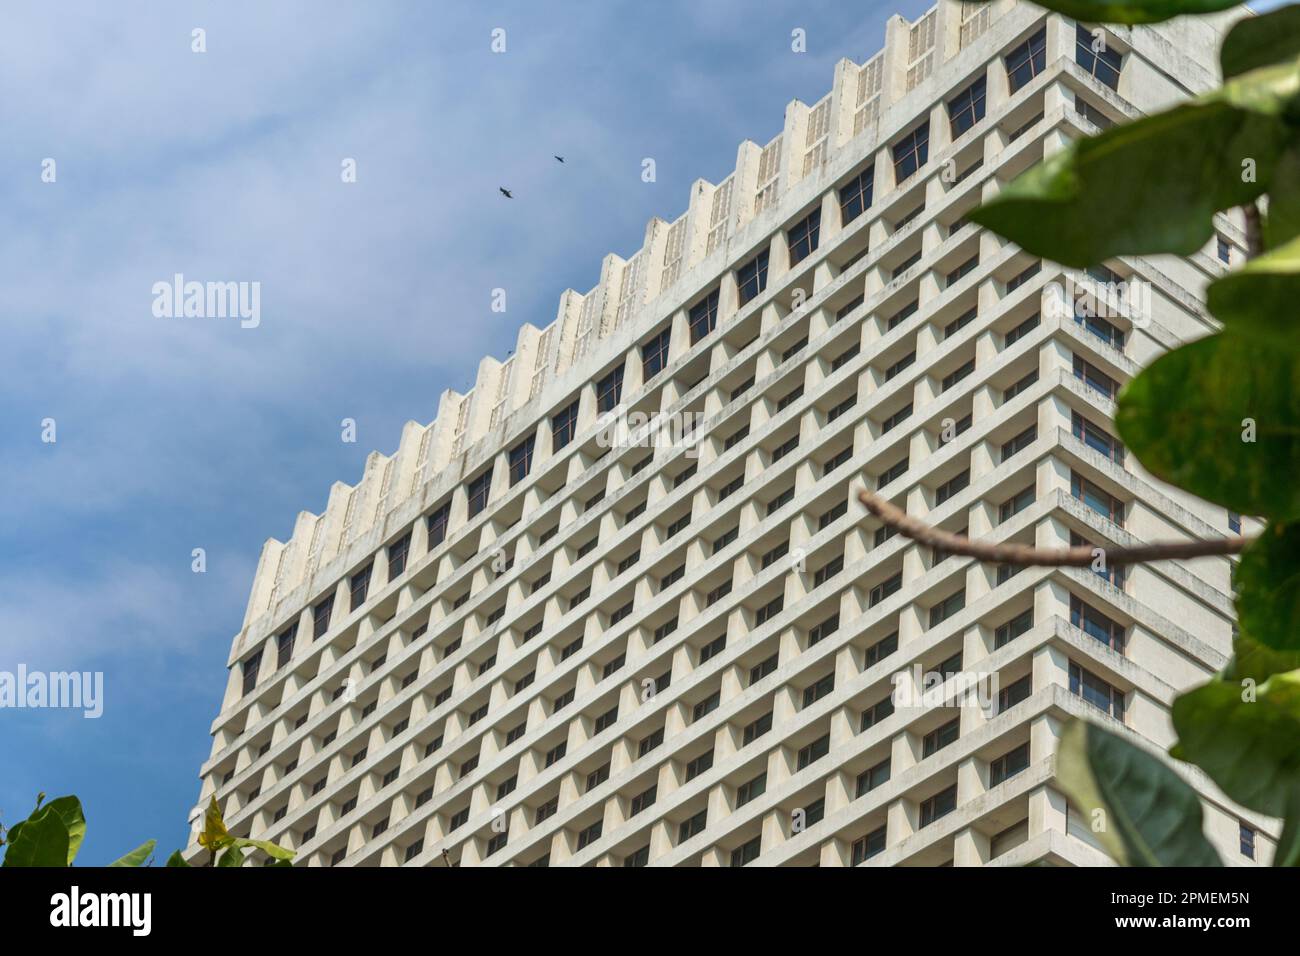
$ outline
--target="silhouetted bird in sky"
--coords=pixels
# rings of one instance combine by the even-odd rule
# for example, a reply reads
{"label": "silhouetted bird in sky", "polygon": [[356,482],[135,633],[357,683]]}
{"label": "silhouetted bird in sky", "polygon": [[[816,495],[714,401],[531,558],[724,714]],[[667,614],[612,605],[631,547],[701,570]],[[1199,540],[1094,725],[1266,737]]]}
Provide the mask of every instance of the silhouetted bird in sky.
{"label": "silhouetted bird in sky", "polygon": [[511,192],[503,187],[499,187],[499,191],[507,198],[514,198]]}
{"label": "silhouetted bird in sky", "polygon": [[561,163],[565,162],[564,158],[561,156],[555,155],[554,158]]}

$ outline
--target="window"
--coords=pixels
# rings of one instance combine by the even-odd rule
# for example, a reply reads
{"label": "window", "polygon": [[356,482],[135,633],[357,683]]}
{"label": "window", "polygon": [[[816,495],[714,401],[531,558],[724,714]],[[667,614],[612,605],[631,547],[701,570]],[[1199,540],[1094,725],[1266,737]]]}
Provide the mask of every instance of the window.
{"label": "window", "polygon": [[891,761],[887,756],[883,761],[864,771],[857,777],[856,797],[860,797],[888,781],[890,777]]}
{"label": "window", "polygon": [[1073,662],[1069,663],[1069,688],[1071,692],[1118,720],[1123,721],[1124,709],[1124,693],[1090,672]]}
{"label": "window", "polygon": [[1121,442],[1077,412],[1072,412],[1072,434],[1091,448],[1113,461],[1122,464],[1124,460],[1124,447]]}
{"label": "window", "polygon": [[1071,476],[1071,494],[1097,513],[1122,527],[1124,523],[1124,505],[1122,501],[1087,479],[1072,471]]}
{"label": "window", "polygon": [[1123,653],[1124,636],[1126,628],[1072,594],[1070,605],[1071,623],[1119,653]]}
{"label": "window", "polygon": [[920,826],[925,827],[955,810],[957,797],[955,784],[921,802],[920,809]]}
{"label": "window", "polygon": [[981,76],[947,104],[951,130],[951,137],[954,141],[985,117],[986,78]]}
{"label": "window", "polygon": [[870,667],[894,653],[898,647],[898,633],[895,632],[869,646],[866,652],[866,667]]}
{"label": "window", "polygon": [[918,248],[917,251],[902,261],[893,268],[891,272],[891,281],[897,279],[905,273],[922,258],[923,250]]}
{"label": "window", "polygon": [[620,365],[614,369],[606,376],[597,382],[596,389],[597,409],[598,413],[603,413],[613,410],[620,403],[624,372],[624,366]]}
{"label": "window", "polygon": [[496,796],[498,801],[503,799],[515,790],[517,785],[517,775],[513,775],[498,785],[496,791]]}
{"label": "window", "polygon": [[944,502],[970,485],[970,476],[969,469],[965,469],[939,486],[936,490],[936,506]]}
{"label": "window", "polygon": [[842,501],[823,514],[819,517],[819,530],[824,530],[847,513],[847,501]]}
{"label": "window", "polygon": [[657,785],[653,785],[644,791],[632,797],[630,804],[630,816],[635,816],[651,806],[655,803],[657,796]]}
{"label": "window", "polygon": [[1256,859],[1255,851],[1256,847],[1256,830],[1243,822],[1239,824],[1240,850],[1241,854],[1247,858],[1252,860]]}
{"label": "window", "polygon": [[945,326],[944,333],[945,339],[950,338],[963,328],[968,325],[977,317],[978,311],[977,307],[973,307]]}
{"label": "window", "polygon": [[1001,448],[1001,461],[1004,462],[1031,445],[1037,438],[1037,427],[1033,425],[1003,444]]}
{"label": "window", "polygon": [[449,820],[448,829],[449,834],[465,824],[469,819],[470,808],[467,806],[462,809],[451,816]]}
{"label": "window", "polygon": [[719,291],[715,290],[690,308],[688,320],[691,345],[693,346],[712,332],[716,326],[719,297]]}
{"label": "window", "polygon": [[756,626],[760,626],[778,615],[783,609],[783,603],[784,597],[783,594],[778,596],[761,607],[757,611],[755,617]]}
{"label": "window", "polygon": [[535,435],[532,435],[509,451],[509,480],[512,487],[525,479],[530,472],[535,443]]}
{"label": "window", "polygon": [[919,300],[914,300],[888,319],[887,326],[887,331],[891,331],[899,325],[918,310],[919,304]]}
{"label": "window", "polygon": [[713,711],[717,709],[720,703],[720,691],[716,691],[696,704],[693,709],[692,721],[698,721]]}
{"label": "window", "polygon": [[716,603],[731,592],[732,586],[732,579],[728,579],[706,593],[705,600],[706,607],[711,606]]}
{"label": "window", "polygon": [[602,680],[610,677],[624,666],[626,659],[625,653],[621,653],[604,665],[602,673]]}
{"label": "window", "polygon": [[873,607],[901,589],[902,581],[902,575],[899,571],[883,582],[873,587],[869,595],[869,606]]}
{"label": "window", "polygon": [[243,695],[248,695],[255,687],[261,663],[262,651],[258,650],[242,662]]}
{"label": "window", "polygon": [[803,695],[803,707],[807,708],[832,691],[834,686],[834,673],[833,671],[805,689]]}
{"label": "window", "polygon": [[626,857],[623,864],[624,867],[634,868],[647,866],[649,861],[649,851],[651,847],[647,844]]}
{"label": "window", "polygon": [[804,259],[818,248],[820,221],[820,207],[812,211],[808,216],[789,230],[787,238],[790,265],[793,266]]}
{"label": "window", "polygon": [[603,828],[603,820],[597,820],[597,821],[580,831],[578,836],[577,849],[582,850],[600,838]]}
{"label": "window", "polygon": [[958,739],[960,718],[953,718],[952,720],[926,734],[923,738],[923,758],[931,755],[954,742]]}
{"label": "window", "polygon": [[769,252],[765,249],[759,253],[750,261],[738,269],[736,275],[739,292],[739,306],[742,307],[755,298],[765,290],[767,278]]}
{"label": "window", "polygon": [[725,647],[726,636],[724,634],[700,648],[699,655],[699,664],[703,664],[713,657],[721,653]]}
{"label": "window", "polygon": [[1032,691],[1032,682],[1031,675],[1027,674],[1008,685],[1000,689],[998,699],[998,714],[1003,713],[1029,697]]}
{"label": "window", "polygon": [[736,804],[738,808],[762,795],[766,788],[766,772],[760,774],[738,787]]}
{"label": "window", "polygon": [[313,639],[319,638],[328,631],[334,598],[332,594],[313,607]]}
{"label": "window", "polygon": [[829,753],[830,737],[827,733],[799,750],[797,756],[797,770],[803,770],[812,763]]}
{"label": "window", "polygon": [[886,369],[885,376],[886,381],[891,380],[908,367],[915,362],[916,356],[914,351],[904,356],[892,364]]}
{"label": "window", "polygon": [[819,587],[827,581],[837,575],[843,570],[844,562],[843,555],[839,555],[831,560],[814,572],[813,582],[815,587]]}
{"label": "window", "polygon": [[871,206],[873,196],[874,166],[868,166],[839,190],[842,222],[845,226]]}
{"label": "window", "polygon": [[[348,579],[348,589],[351,593],[352,601],[350,606],[353,611],[365,603],[365,596],[370,590],[370,572],[374,571],[374,561],[369,564]],[[389,548],[389,564],[393,563],[393,549]],[[393,580],[393,575],[389,574],[389,580]]]}
{"label": "window", "polygon": [[1027,335],[1040,324],[1040,315],[1037,313],[1023,321],[1005,335],[1004,340],[1004,348],[1009,347],[1017,341]]}
{"label": "window", "polygon": [[955,370],[944,377],[941,383],[941,391],[946,391],[950,389],[966,377],[973,373],[975,369],[975,360],[972,358]]}
{"label": "window", "polygon": [[1217,256],[1220,261],[1226,264],[1230,264],[1231,260],[1231,247],[1228,241],[1221,235],[1217,237]]}
{"label": "window", "polygon": [[390,582],[394,580],[404,572],[409,552],[411,540],[411,533],[409,532],[400,539],[389,546],[388,551],[388,577]]}
{"label": "window", "polygon": [[1240,534],[1242,530],[1241,515],[1233,511],[1227,511],[1227,523],[1230,532],[1234,534]]}
{"label": "window", "polygon": [[297,621],[277,636],[277,667],[284,667],[291,659],[295,643],[297,627]]}
{"label": "window", "polygon": [[761,834],[760,834],[733,850],[730,859],[730,866],[735,867],[743,867],[759,857],[761,846]]}
{"label": "window", "polygon": [[[1093,314],[1084,307],[1087,300],[1085,296],[1076,303],[1075,316],[1075,321],[1106,344],[1118,350],[1123,350],[1125,342],[1125,332],[1105,319]],[[1098,292],[1099,298],[1107,294],[1103,292]]]}
{"label": "window", "polygon": [[446,537],[450,514],[450,503],[446,503],[427,516],[427,523],[429,538],[429,548],[431,549],[442,544]]}
{"label": "window", "polygon": [[618,706],[616,705],[601,715],[595,720],[594,727],[594,733],[598,734],[616,723],[618,716]]}
{"label": "window", "polygon": [[[1008,294],[1020,287],[1041,271],[1041,259],[1027,267],[1007,282],[1006,289]],[[1016,333],[1014,339],[1009,332],[1006,344],[1010,344],[1024,333],[1019,331],[1024,323],[1012,332]],[[1038,316],[1034,315],[1032,319],[1033,324],[1030,329],[1038,324]]]}
{"label": "window", "polygon": [[750,669],[749,682],[751,686],[761,680],[766,676],[776,670],[778,665],[778,655],[775,653]]}
{"label": "window", "polygon": [[491,856],[505,846],[509,835],[505,832],[501,832],[492,836],[487,843],[486,848],[485,856]]}
{"label": "window", "polygon": [[491,483],[492,469],[490,465],[485,472],[473,480],[467,485],[468,503],[468,516],[472,518],[484,510],[487,504]]}
{"label": "window", "polygon": [[707,808],[693,815],[680,824],[678,834],[678,845],[685,842],[704,830],[707,820]]}
{"label": "window", "polygon": [[930,609],[929,625],[932,629],[961,610],[965,608],[965,593],[964,589],[951,595]]}
{"label": "window", "polygon": [[893,145],[893,158],[896,184],[902,184],[926,163],[928,156],[928,141],[929,125],[928,120]]}
{"label": "window", "polygon": [[999,649],[1022,634],[1027,632],[1033,627],[1033,611],[1031,607],[995,629],[994,650]]}
{"label": "window", "polygon": [[409,862],[420,854],[423,850],[423,839],[421,838],[406,848],[404,855],[404,861]]}
{"label": "window", "polygon": [[705,772],[713,766],[713,749],[706,752],[687,762],[685,769],[685,779],[688,781]]}
{"label": "window", "polygon": [[899,410],[889,416],[882,422],[881,429],[882,434],[886,433],[911,416],[913,409],[913,404],[909,402]]}
{"label": "window", "polygon": [[1076,355],[1073,358],[1073,370],[1075,377],[1083,381],[1087,387],[1092,388],[1111,400],[1115,399],[1119,390],[1119,383],[1085,360]]}
{"label": "window", "polygon": [[897,462],[883,473],[880,477],[878,483],[878,490],[882,489],[905,474],[909,467],[909,459],[906,457]]}
{"label": "window", "polygon": [[856,866],[869,859],[883,852],[886,847],[886,827],[883,825],[854,842],[851,849],[851,866]]}
{"label": "window", "polygon": [[989,780],[990,787],[996,786],[1029,767],[1029,743],[1024,743],[998,758],[991,761]]}
{"label": "window", "polygon": [[536,808],[535,814],[535,826],[540,824],[557,812],[558,808],[558,794]]}
{"label": "window", "polygon": [[579,408],[579,403],[576,399],[569,406],[553,416],[551,420],[552,436],[552,449],[557,452],[571,442],[575,435]]}
{"label": "window", "polygon": [[[640,741],[638,749],[638,756],[643,757],[663,743],[664,736],[664,732],[663,728],[659,728],[648,736]],[[666,683],[661,686],[656,681],[656,690],[663,690],[667,685]]]}
{"label": "window", "polygon": [[1044,27],[1010,52],[1005,60],[1010,90],[1013,94],[1046,69],[1046,33]]}
{"label": "window", "polygon": [[1034,369],[1005,390],[1003,394],[1003,403],[1009,402],[1019,394],[1025,391],[1039,380],[1039,374],[1037,369]]}
{"label": "window", "polygon": [[[861,305],[865,300],[864,294],[860,294],[845,305],[837,310],[834,321],[839,322],[845,318]],[[850,351],[845,353],[835,360],[832,366],[833,370],[839,369],[848,359],[857,354],[858,346],[854,345]]]}
{"label": "window", "polygon": [[773,713],[769,712],[749,723],[744,729],[742,746],[746,746],[772,729]]}
{"label": "window", "polygon": [[1099,30],[1100,36],[1088,30],[1081,25],[1076,25],[1076,61],[1082,69],[1113,90],[1117,91],[1123,56],[1108,47],[1106,35]]}

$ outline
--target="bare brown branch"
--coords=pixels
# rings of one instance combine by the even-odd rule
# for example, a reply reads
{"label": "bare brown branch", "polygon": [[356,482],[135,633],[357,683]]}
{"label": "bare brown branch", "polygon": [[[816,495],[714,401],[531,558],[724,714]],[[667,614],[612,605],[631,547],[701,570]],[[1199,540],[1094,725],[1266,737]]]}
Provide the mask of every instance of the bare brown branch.
{"label": "bare brown branch", "polygon": [[[859,501],[888,527],[919,543],[938,548],[947,553],[972,557],[985,562],[1021,566],[1063,566],[1086,567],[1095,563],[1097,549],[1090,545],[1052,549],[1014,543],[995,543],[972,540],[932,526],[912,516],[883,498],[864,489],[859,492]],[[1169,541],[1126,547],[1101,548],[1107,567],[1153,561],[1239,554],[1252,539],[1237,536],[1205,541]]]}

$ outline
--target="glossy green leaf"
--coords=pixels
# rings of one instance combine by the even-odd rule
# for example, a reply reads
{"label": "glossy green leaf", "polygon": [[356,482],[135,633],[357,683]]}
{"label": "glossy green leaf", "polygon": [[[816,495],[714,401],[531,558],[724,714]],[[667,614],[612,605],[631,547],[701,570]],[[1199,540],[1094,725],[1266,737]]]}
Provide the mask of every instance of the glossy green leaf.
{"label": "glossy green leaf", "polygon": [[57,798],[45,804],[45,809],[51,810],[59,814],[67,828],[69,839],[69,846],[66,864],[71,866],[83,841],[86,831],[86,823],[82,806],[77,796],[70,795]]}
{"label": "glossy green leaf", "polygon": [[1231,28],[1220,49],[1220,60],[1223,76],[1229,78],[1263,66],[1300,56],[1300,5],[1291,5],[1254,17],[1243,17]]}
{"label": "glossy green leaf", "polygon": [[236,838],[232,844],[237,847],[251,847],[260,849],[277,860],[290,860],[295,856],[295,852],[284,848],[270,841],[241,838]]}
{"label": "glossy green leaf", "polygon": [[1173,757],[1195,763],[1235,802],[1269,816],[1282,817],[1292,810],[1292,819],[1276,851],[1281,860],[1294,862],[1300,854],[1300,827],[1295,826],[1294,806],[1300,789],[1300,670],[1274,675],[1261,685],[1216,680],[1176,698],[1171,712],[1179,742],[1170,750]]}
{"label": "glossy green leaf", "polygon": [[154,851],[156,841],[152,839],[109,864],[109,867],[141,867]]}
{"label": "glossy green leaf", "polygon": [[1232,0],[1131,0],[1127,3],[1122,0],[1034,0],[1038,6],[1062,13],[1071,18],[1082,21],[1127,24],[1143,24],[1159,22],[1181,15],[1214,13],[1238,5]]}
{"label": "glossy green leaf", "polygon": [[1278,157],[1293,134],[1286,121],[1300,102],[1300,61],[1251,71],[1191,103],[1112,128],[1098,135],[1073,142],[1024,174],[967,217],[1019,244],[1023,249],[1069,266],[1084,267],[1115,256],[1166,253],[1189,255],[1203,247],[1212,237],[1214,212],[1253,201],[1265,192]]}
{"label": "glossy green leaf", "polygon": [[68,827],[58,810],[47,806],[39,809],[11,830],[3,862],[3,867],[67,867],[74,853],[70,848],[70,836]]}
{"label": "glossy green leaf", "polygon": [[1237,568],[1234,581],[1237,593],[1235,602],[1240,626],[1257,641],[1275,650],[1300,651],[1300,522],[1270,524],[1244,554]]}
{"label": "glossy green leaf", "polygon": [[239,846],[232,844],[222,853],[218,859],[216,864],[218,868],[238,867],[242,865],[244,858],[243,852]]}
{"label": "glossy green leaf", "polygon": [[1210,284],[1207,291],[1207,305],[1213,315],[1235,330],[1268,339],[1273,345],[1300,351],[1300,317],[1297,313],[1297,306],[1300,302],[1300,239],[1294,239],[1285,245],[1252,259],[1236,270]]}
{"label": "glossy green leaf", "polygon": [[1233,639],[1234,654],[1221,673],[1221,679],[1229,682],[1249,679],[1261,684],[1274,674],[1300,669],[1300,651],[1277,651],[1256,641],[1244,631],[1240,631]]}
{"label": "glossy green leaf", "polygon": [[1057,751],[1057,769],[1060,785],[1089,822],[1100,808],[1104,825],[1095,832],[1108,853],[1124,866],[1218,866],[1221,860],[1203,835],[1201,805],[1194,791],[1161,760],[1116,735],[1084,721],[1074,720],[1063,731]]}
{"label": "glossy green leaf", "polygon": [[168,867],[185,867],[187,868],[191,866],[184,858],[180,850],[176,850],[167,860],[165,866]]}
{"label": "glossy green leaf", "polygon": [[1297,138],[1279,157],[1270,180],[1269,199],[1267,214],[1264,218],[1264,245],[1267,250],[1273,250],[1300,236],[1300,134]]}
{"label": "glossy green leaf", "polygon": [[1185,345],[1158,358],[1126,386],[1119,396],[1116,423],[1121,437],[1148,470],[1161,479],[1243,514],[1257,514],[1280,519],[1300,517],[1300,390],[1300,353],[1285,351],[1232,333],[1221,333]]}

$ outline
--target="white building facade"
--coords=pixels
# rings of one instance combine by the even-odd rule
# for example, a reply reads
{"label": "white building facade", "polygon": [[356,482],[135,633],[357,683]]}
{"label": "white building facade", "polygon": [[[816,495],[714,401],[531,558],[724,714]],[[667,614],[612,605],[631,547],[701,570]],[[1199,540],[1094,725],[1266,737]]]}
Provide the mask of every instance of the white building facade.
{"label": "white building facade", "polygon": [[[649,222],[643,246],[627,260],[608,255],[595,290],[565,293],[549,328],[524,327],[509,360],[484,359],[469,394],[444,393],[432,424],[409,422],[393,457],[372,453],[358,486],[334,485],[324,514],[300,514],[289,542],[266,542],[202,776],[201,806],[215,793],[232,832],[294,847],[301,865],[556,866],[1105,864],[1094,835],[1055,787],[1054,748],[1064,720],[1085,715],[1158,752],[1173,742],[1168,707],[1176,693],[1211,676],[1232,653],[1231,562],[1223,557],[1113,569],[1001,568],[939,553],[886,531],[855,500],[864,485],[937,526],[976,538],[1052,546],[1225,536],[1244,520],[1151,479],[1113,436],[1115,390],[1163,350],[1213,330],[1200,294],[1245,248],[1238,222],[1221,217],[1216,244],[1191,258],[1119,259],[1083,274],[1037,259],[964,221],[974,206],[1067,141],[1211,89],[1223,18],[1095,32],[1027,3],[941,4],[913,22],[891,18],[882,51],[862,64],[841,60],[826,98],[787,106],[783,132],[768,144],[742,143],[735,172],[719,185],[698,181],[679,220]],[[1204,798],[1206,832],[1228,862],[1268,862],[1276,826],[1233,806],[1193,769],[1186,777]]]}

